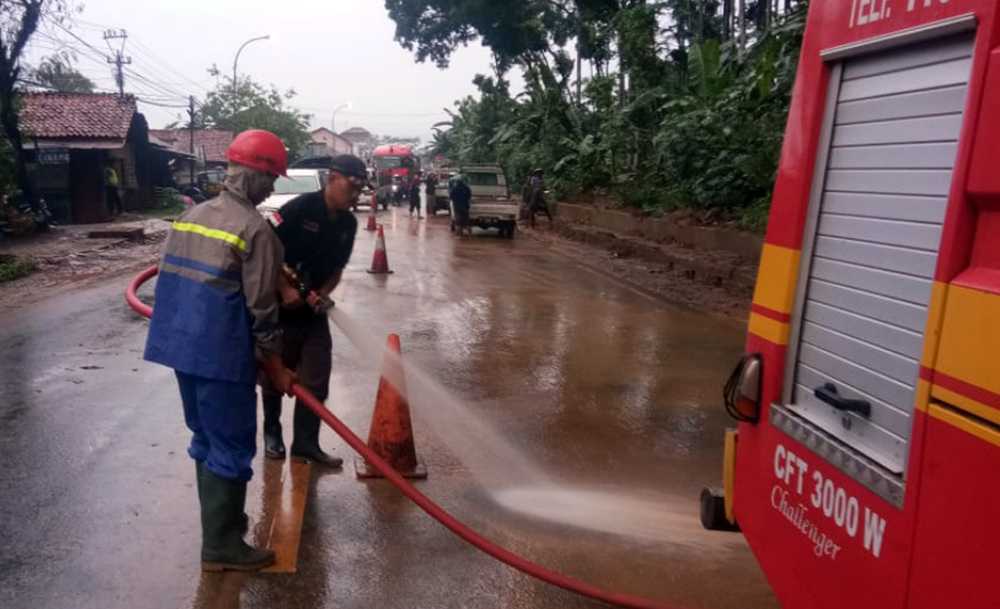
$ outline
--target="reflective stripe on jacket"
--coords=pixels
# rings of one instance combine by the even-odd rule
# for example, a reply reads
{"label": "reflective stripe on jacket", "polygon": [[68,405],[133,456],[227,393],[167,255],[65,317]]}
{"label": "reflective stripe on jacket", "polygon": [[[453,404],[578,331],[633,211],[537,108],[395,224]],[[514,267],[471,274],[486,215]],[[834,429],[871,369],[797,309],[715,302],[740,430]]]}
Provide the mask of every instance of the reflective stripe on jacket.
{"label": "reflective stripe on jacket", "polygon": [[247,200],[225,190],[219,197],[191,208],[175,222],[165,244],[155,291],[155,302],[144,358],[196,376],[233,382],[254,383],[256,376],[255,359],[262,359],[269,353],[280,353],[280,332],[278,321],[277,280],[284,254],[282,246],[269,225]]}

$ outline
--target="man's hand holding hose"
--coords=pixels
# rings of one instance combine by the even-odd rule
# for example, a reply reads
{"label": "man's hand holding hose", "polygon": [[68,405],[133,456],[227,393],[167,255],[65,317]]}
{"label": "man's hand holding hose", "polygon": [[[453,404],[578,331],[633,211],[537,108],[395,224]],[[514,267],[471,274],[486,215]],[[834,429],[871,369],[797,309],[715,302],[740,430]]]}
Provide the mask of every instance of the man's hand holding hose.
{"label": "man's hand holding hose", "polygon": [[259,362],[263,373],[267,375],[273,384],[279,391],[285,395],[292,396],[292,386],[298,382],[298,378],[295,372],[285,367],[279,354],[270,354],[263,360]]}
{"label": "man's hand holding hose", "polygon": [[[286,265],[283,265],[279,281],[279,290],[282,308],[291,309],[296,309],[307,304],[316,314],[321,314],[334,305],[333,301],[315,290],[308,290],[294,271]],[[321,292],[325,291],[326,286],[322,286]]]}

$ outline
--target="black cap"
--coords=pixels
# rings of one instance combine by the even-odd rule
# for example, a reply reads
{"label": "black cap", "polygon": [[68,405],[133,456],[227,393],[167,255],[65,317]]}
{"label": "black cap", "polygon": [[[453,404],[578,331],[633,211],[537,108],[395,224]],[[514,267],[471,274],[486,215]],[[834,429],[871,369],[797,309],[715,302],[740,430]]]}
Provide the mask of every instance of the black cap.
{"label": "black cap", "polygon": [[329,165],[330,170],[341,174],[348,177],[352,177],[364,180],[367,180],[367,168],[363,161],[359,158],[350,154],[343,154],[333,157]]}

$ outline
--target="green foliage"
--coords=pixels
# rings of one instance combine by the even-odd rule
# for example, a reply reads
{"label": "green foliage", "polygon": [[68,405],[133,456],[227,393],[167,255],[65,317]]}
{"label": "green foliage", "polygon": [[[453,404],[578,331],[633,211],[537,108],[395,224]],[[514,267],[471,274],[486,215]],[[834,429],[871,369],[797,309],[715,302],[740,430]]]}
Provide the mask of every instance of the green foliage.
{"label": "green foliage", "polygon": [[804,12],[791,15],[783,26],[768,33],[741,59],[732,44],[721,47],[713,40],[692,47],[688,60],[690,93],[674,98],[662,107],[664,114],[660,129],[653,141],[658,156],[657,163],[674,198],[700,209],[738,210],[757,205],[770,194],[777,166],[804,23]]}
{"label": "green foliage", "polygon": [[58,92],[73,93],[93,93],[96,87],[92,81],[81,73],[73,68],[71,63],[67,57],[55,55],[43,59],[36,68],[30,71],[30,77],[34,84],[49,88]]}
{"label": "green foliage", "polygon": [[[220,84],[208,94],[201,108],[200,119],[203,127],[227,130],[238,132],[250,129],[263,129],[273,132],[281,138],[289,150],[291,161],[298,156],[310,140],[308,129],[311,116],[284,104],[296,96],[294,89],[281,93],[274,84],[266,87],[247,77],[238,79],[235,87],[232,81]],[[220,74],[215,66],[208,71],[214,75]]]}
{"label": "green foliage", "polygon": [[[805,22],[805,3],[782,16],[752,14],[743,25],[736,22],[732,0],[525,0],[500,3],[481,0],[386,0],[386,5],[397,24],[397,39],[421,60],[429,58],[444,66],[455,48],[480,36],[495,55],[494,77],[477,76],[478,95],[457,101],[448,121],[435,126],[434,151],[458,162],[500,162],[512,184],[523,184],[532,168],[545,168],[547,183],[559,197],[590,191],[612,192],[626,205],[654,213],[684,207],[708,211],[710,216],[732,218],[743,226],[760,231],[766,220]],[[569,38],[577,38],[575,49],[594,71],[576,94],[574,57],[563,48]],[[512,98],[502,75],[511,66],[522,67],[526,91]],[[745,30],[745,49],[734,33]],[[718,12],[724,5],[729,19]]]}
{"label": "green foliage", "polygon": [[17,257],[12,255],[0,255],[0,283],[11,281],[28,275],[35,271],[37,267],[33,260],[21,257]]}

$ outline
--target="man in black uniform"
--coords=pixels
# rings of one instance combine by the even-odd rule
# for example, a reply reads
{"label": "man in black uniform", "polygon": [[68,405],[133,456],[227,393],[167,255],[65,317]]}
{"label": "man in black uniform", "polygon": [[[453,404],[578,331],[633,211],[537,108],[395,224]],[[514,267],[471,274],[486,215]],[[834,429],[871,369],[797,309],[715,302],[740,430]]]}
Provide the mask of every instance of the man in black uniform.
{"label": "man in black uniform", "polygon": [[[296,370],[301,383],[323,402],[328,395],[332,358],[332,342],[324,302],[339,282],[351,255],[358,223],[350,211],[367,179],[365,164],[354,155],[340,155],[332,159],[328,180],[323,190],[301,195],[290,201],[272,216],[271,222],[285,249],[286,280],[282,288],[282,305],[280,320],[284,335],[283,361],[289,369]],[[296,460],[315,462],[335,468],[342,466],[342,460],[322,451],[318,443],[320,419],[303,404],[297,400],[294,415],[291,457]],[[263,387],[265,457],[283,460],[285,451],[280,420],[282,394],[267,382]],[[287,275],[294,275],[294,280],[289,280]]]}

